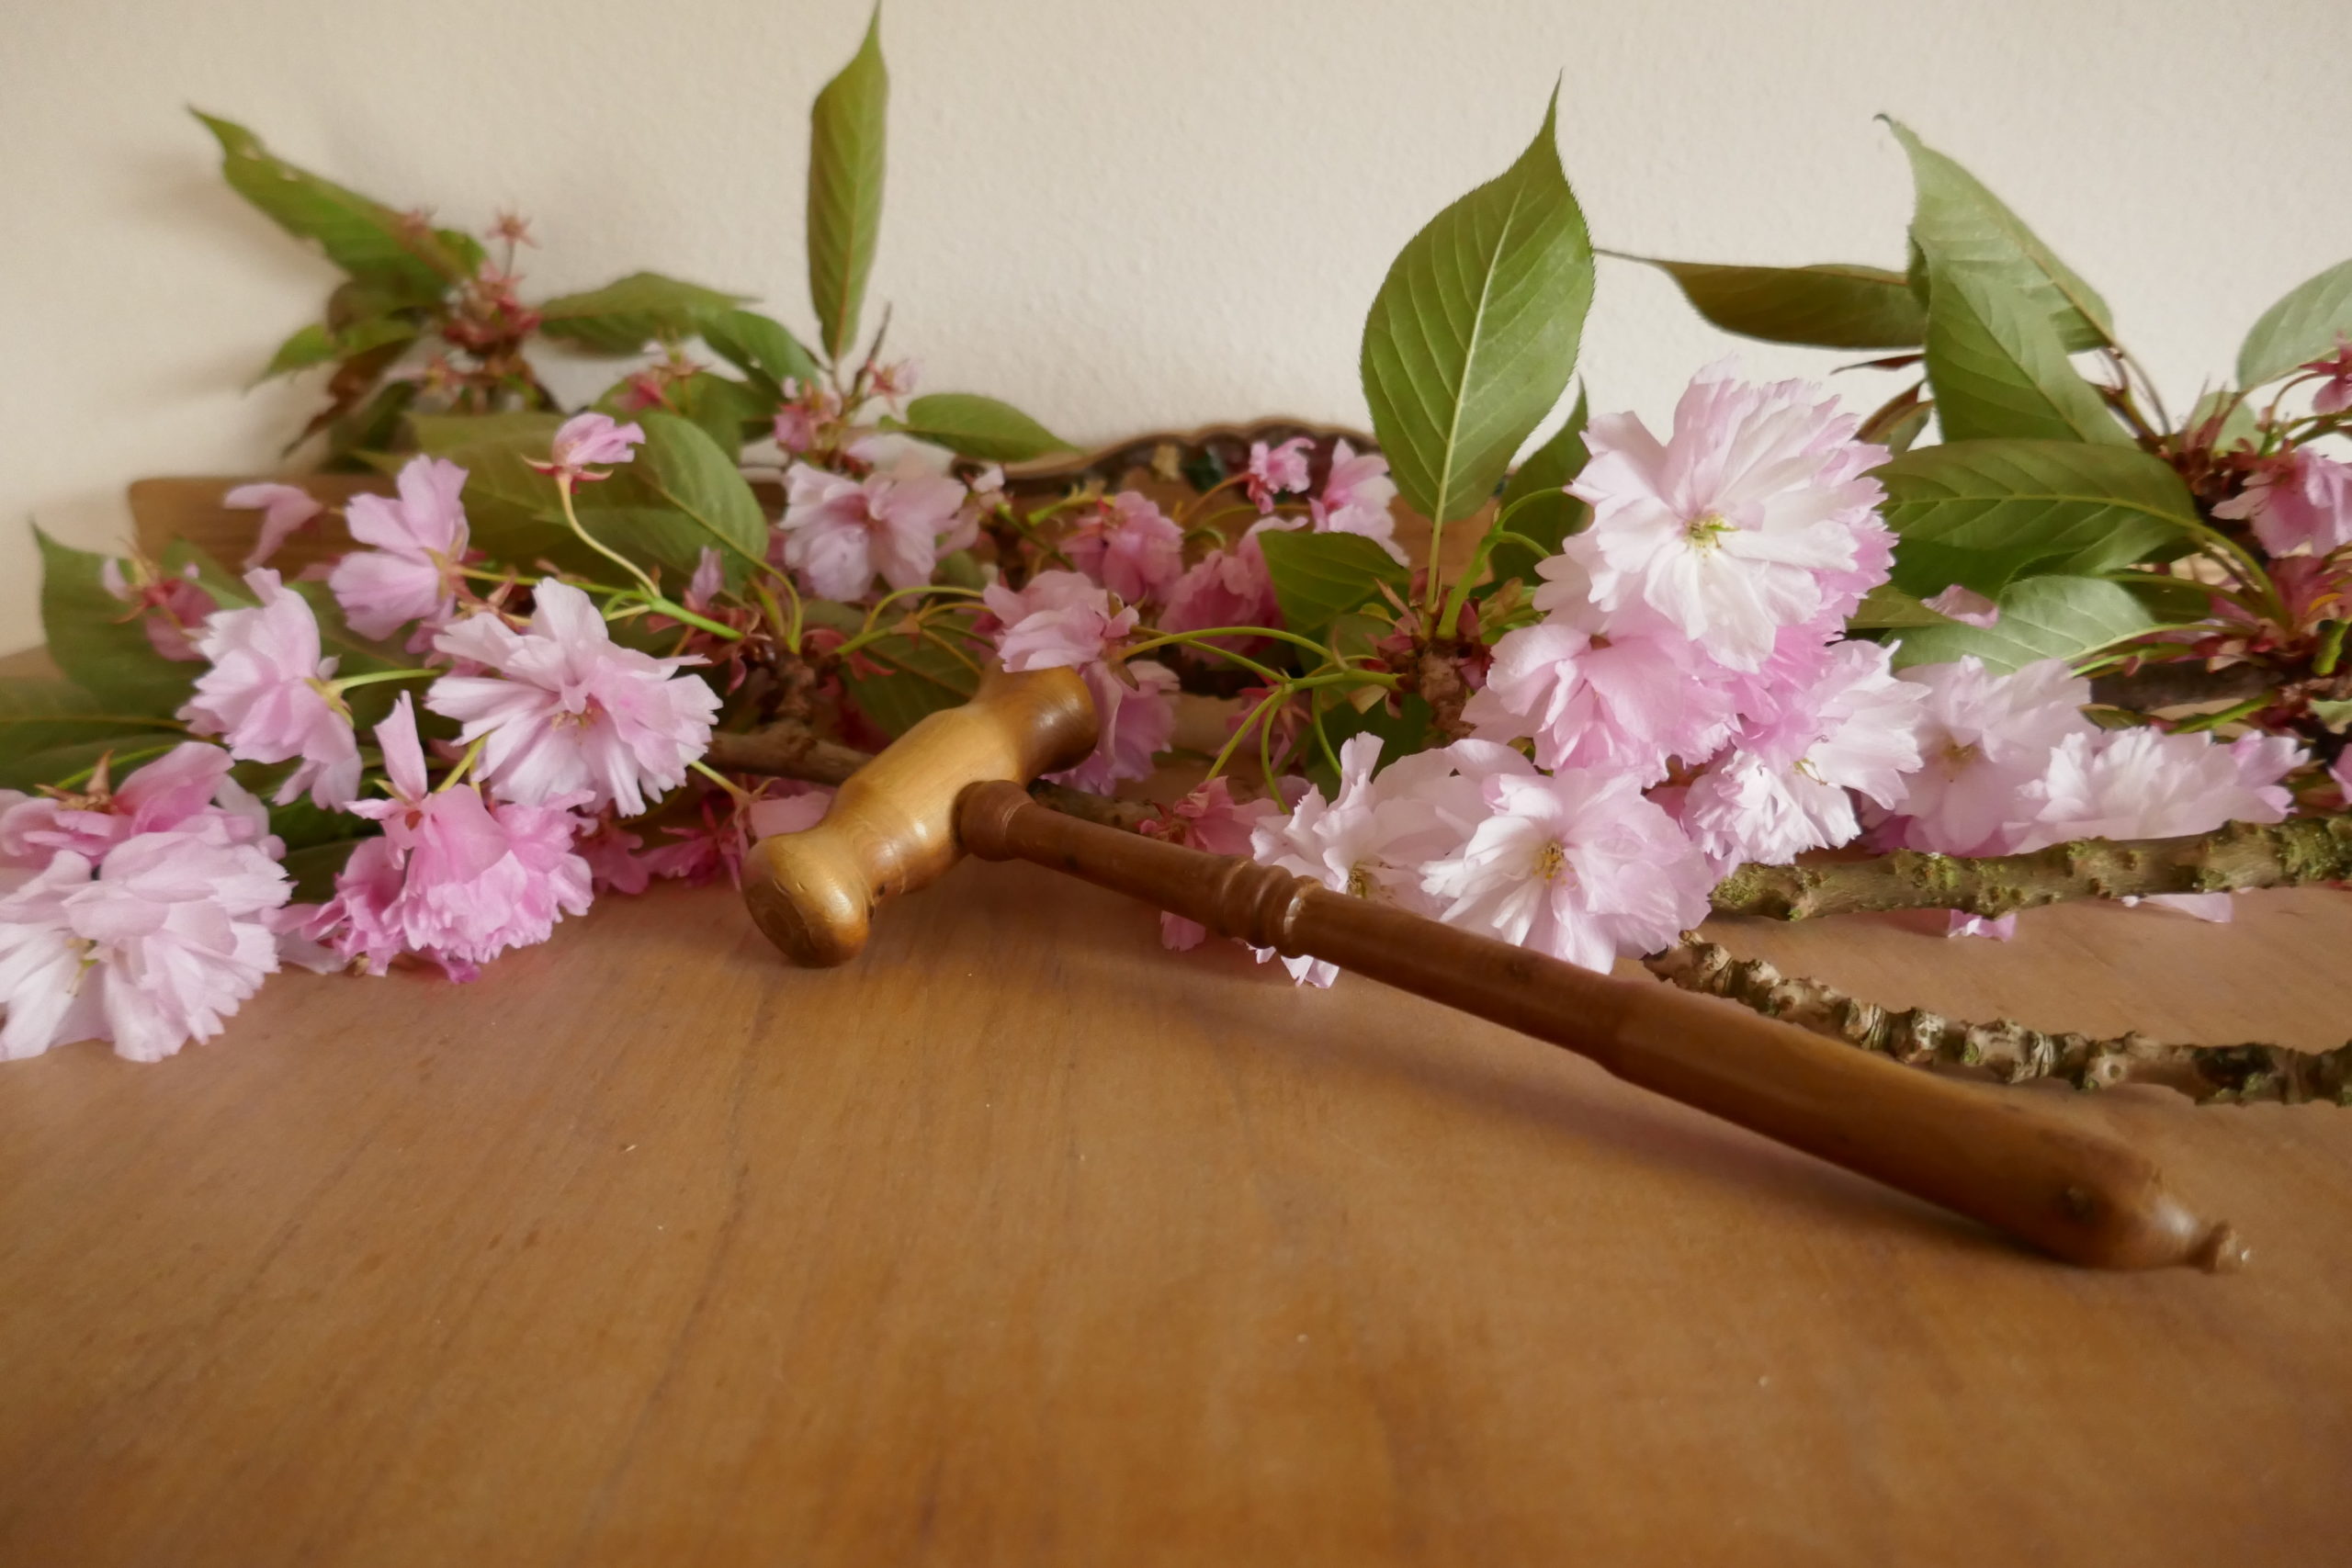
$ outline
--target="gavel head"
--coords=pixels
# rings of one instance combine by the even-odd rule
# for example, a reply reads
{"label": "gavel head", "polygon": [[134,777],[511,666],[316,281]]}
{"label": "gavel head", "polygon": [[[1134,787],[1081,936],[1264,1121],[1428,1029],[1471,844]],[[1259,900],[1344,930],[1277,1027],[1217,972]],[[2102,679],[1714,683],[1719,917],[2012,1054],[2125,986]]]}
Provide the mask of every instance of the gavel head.
{"label": "gavel head", "polygon": [[764,839],[753,848],[745,870],[745,897],[754,922],[792,962],[808,966],[837,965],[858,954],[865,942],[873,908],[884,898],[925,886],[950,868],[959,854],[955,818],[958,796],[973,783],[1001,780],[1021,783],[1073,766],[1095,748],[1099,724],[1091,694],[1076,670],[1055,669],[1018,674],[989,673],[969,704],[929,715],[842,785],[825,818],[812,829]]}

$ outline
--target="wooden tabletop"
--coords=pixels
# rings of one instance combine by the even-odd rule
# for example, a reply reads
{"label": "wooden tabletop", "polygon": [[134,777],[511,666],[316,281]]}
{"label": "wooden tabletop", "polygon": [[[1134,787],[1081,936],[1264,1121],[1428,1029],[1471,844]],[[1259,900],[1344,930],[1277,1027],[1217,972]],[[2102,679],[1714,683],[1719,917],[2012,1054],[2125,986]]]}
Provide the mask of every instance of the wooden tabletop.
{"label": "wooden tabletop", "polygon": [[[824,974],[783,969],[723,886],[611,900],[466,987],[424,976],[275,978],[218,1042],[144,1067],[83,1045],[0,1070],[0,1562],[10,1564],[1371,1563],[2342,1563],[2352,1532],[2352,1109],[2194,1107],[2154,1089],[2047,1100],[2143,1142],[2200,1207],[2235,1220],[2256,1249],[2245,1274],[2099,1275],[2051,1264],[1853,1178],[1620,1085],[1584,1062],[1362,981],[1300,992],[1235,948],[1166,955],[1146,909],[1030,867],[970,864],[889,911],[860,964]],[[1717,928],[1722,940],[1878,999],[2073,1027],[2325,1046],[2345,1037],[2352,896],[2321,889],[2246,897],[2232,928],[2103,906],[2029,913],[2016,943],[1949,943],[1891,920]]]}

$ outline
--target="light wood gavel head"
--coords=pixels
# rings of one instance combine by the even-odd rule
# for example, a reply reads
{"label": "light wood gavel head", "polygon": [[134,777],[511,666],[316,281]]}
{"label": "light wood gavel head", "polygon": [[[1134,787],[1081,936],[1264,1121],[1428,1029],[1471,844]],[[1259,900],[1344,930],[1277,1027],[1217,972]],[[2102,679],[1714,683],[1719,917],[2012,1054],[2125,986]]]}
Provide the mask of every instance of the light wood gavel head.
{"label": "light wood gavel head", "polygon": [[990,672],[970,703],[928,715],[842,785],[824,819],[811,829],[763,839],[753,848],[745,874],[745,897],[754,922],[792,962],[806,966],[834,966],[857,955],[866,941],[872,911],[883,899],[928,885],[951,867],[960,853],[954,823],[958,797],[969,784],[989,781],[1026,782],[1075,765],[1095,749],[1099,722],[1091,694],[1077,671],[1063,668],[1012,674]]}

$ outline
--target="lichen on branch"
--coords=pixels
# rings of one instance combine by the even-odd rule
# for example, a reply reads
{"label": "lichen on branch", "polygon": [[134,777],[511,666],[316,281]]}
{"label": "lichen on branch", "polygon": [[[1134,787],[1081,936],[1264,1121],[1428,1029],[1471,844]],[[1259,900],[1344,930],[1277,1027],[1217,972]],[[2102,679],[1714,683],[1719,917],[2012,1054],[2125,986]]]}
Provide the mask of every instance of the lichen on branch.
{"label": "lichen on branch", "polygon": [[1739,960],[1720,945],[1686,933],[1679,946],[1643,960],[1652,974],[1686,990],[1733,1000],[1762,1014],[1912,1066],[1949,1065],[1982,1069],[2010,1085],[2047,1077],[2089,1090],[2132,1083],[2161,1085],[2203,1103],[2277,1102],[2352,1104],[2352,1042],[2324,1053],[2307,1053],[2265,1043],[2211,1046],[2162,1043],[2134,1032],[2102,1040],[2074,1032],[2047,1033],[2005,1019],[1984,1024],[1951,1019],[1917,1008],[1895,1011],[1850,997],[1818,980],[1783,976],[1766,960]]}
{"label": "lichen on branch", "polygon": [[1721,881],[1711,898],[1718,915],[1760,915],[1792,920],[1837,914],[1921,908],[1947,908],[1988,918],[2066,900],[2227,891],[2352,880],[2352,814],[2296,817],[2276,824],[2230,823],[2210,833],[2162,840],[2072,841],[2028,853],[1970,859],[1905,850],[1866,860],[1821,862],[1798,865],[1743,865]]}

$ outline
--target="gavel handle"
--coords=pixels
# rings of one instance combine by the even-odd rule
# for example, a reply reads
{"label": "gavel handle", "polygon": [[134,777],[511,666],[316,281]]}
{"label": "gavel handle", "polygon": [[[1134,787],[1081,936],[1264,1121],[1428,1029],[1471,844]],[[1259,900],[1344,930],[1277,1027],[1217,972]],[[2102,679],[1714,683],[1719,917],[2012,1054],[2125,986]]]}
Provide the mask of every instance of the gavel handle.
{"label": "gavel handle", "polygon": [[1219,856],[1075,819],[1035,804],[1018,784],[996,782],[970,784],[956,801],[956,835],[967,852],[989,860],[1025,859],[1140,898],[1250,944],[1325,959],[1344,969],[1510,1027],[1589,1057],[1623,1079],[2007,1233],[2071,1263],[2112,1269],[2188,1264],[2212,1270],[2236,1266],[2245,1256],[2228,1225],[2201,1223],[2170,1194],[2154,1162],[2115,1139],[2064,1125],[2017,1100],[1908,1068],[1708,998],[1613,978],[1365,899],[1331,893],[1310,881],[1240,857]]}

